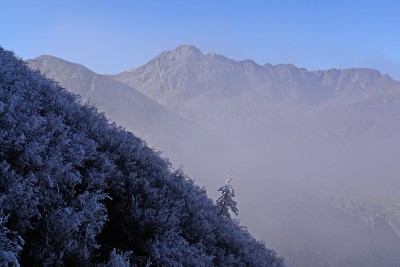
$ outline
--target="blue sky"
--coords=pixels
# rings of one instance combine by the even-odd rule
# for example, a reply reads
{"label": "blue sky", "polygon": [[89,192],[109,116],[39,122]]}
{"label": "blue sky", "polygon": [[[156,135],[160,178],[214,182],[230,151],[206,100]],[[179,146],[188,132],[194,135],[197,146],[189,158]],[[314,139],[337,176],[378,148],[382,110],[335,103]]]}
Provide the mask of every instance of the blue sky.
{"label": "blue sky", "polygon": [[204,52],[215,52],[237,60],[252,59],[260,64],[291,63],[310,70],[334,68],[365,67],[375,68],[400,80],[400,1],[353,1],[301,1],[279,0],[270,1],[200,0],[101,1],[24,0],[2,0],[0,11],[0,45],[25,59],[33,58],[42,54],[49,54],[82,64],[99,73],[115,73],[144,64],[163,50],[171,49],[181,44],[194,44]]}

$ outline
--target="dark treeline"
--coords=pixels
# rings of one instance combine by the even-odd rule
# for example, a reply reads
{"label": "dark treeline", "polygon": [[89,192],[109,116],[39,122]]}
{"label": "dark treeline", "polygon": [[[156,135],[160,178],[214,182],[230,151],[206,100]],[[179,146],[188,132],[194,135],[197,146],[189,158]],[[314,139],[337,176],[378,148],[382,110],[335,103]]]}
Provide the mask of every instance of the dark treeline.
{"label": "dark treeline", "polygon": [[47,266],[209,266],[282,266],[283,262],[273,250],[267,249],[263,243],[257,241],[237,222],[220,215],[212,200],[208,198],[204,189],[198,187],[180,169],[174,170],[166,159],[160,157],[159,153],[151,149],[141,139],[111,123],[92,107],[79,105],[76,95],[70,94],[54,82],[29,69],[24,62],[0,47],[0,265]]}

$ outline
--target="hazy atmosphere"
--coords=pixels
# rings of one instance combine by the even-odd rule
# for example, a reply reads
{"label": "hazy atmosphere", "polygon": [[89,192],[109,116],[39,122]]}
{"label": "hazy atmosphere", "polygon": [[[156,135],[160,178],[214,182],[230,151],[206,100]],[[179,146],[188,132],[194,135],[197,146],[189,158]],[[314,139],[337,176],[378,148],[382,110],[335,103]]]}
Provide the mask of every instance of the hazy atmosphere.
{"label": "hazy atmosphere", "polygon": [[[150,1],[43,1],[33,4],[29,1],[5,1],[0,11],[0,46],[15,53],[31,69],[57,82],[59,86],[79,96],[77,107],[50,103],[48,114],[59,114],[53,110],[65,109],[66,117],[55,116],[65,124],[66,134],[76,130],[70,142],[59,142],[89,157],[80,163],[63,161],[82,181],[72,186],[73,195],[82,203],[77,185],[90,187],[93,156],[81,144],[96,144],[101,164],[102,190],[94,181],[93,192],[103,192],[87,210],[105,212],[93,235],[93,249],[86,247],[87,241],[76,237],[76,248],[83,241],[86,250],[80,262],[68,261],[76,256],[71,241],[58,258],[46,250],[33,257],[36,239],[24,228],[45,230],[55,220],[52,211],[44,212],[41,203],[36,216],[16,213],[10,207],[0,211],[0,226],[25,240],[13,251],[21,254],[14,257],[0,244],[0,259],[25,266],[30,261],[46,264],[101,266],[151,266],[146,264],[169,266],[283,266],[400,266],[400,49],[400,4],[395,1]],[[2,50],[1,67],[0,124],[4,129],[0,136],[5,151],[1,151],[0,204],[19,207],[5,192],[15,192],[9,181],[16,175],[31,177],[30,169],[17,164],[15,152],[28,133],[11,144],[10,138],[27,125],[37,125],[8,111],[15,120],[12,125],[6,111],[24,102],[26,113],[41,105],[44,87],[54,88],[38,78],[15,62]],[[134,221],[151,216],[144,198],[156,193],[152,203],[167,202],[168,211],[154,208],[161,218],[168,218],[171,230],[155,227],[164,219],[144,225]],[[68,114],[93,106],[107,118],[146,142],[126,137],[122,129],[93,117],[76,117],[71,125]],[[115,231],[115,221],[127,228],[143,227],[143,232],[135,232],[125,241],[120,240],[126,233]],[[179,210],[192,214],[191,207],[202,211],[195,214],[196,222],[172,215]],[[19,90],[16,84],[32,85],[39,98]],[[143,177],[145,186],[136,186],[128,172]],[[102,146],[110,132],[115,133],[117,142]],[[187,175],[197,186],[181,184],[182,175]],[[118,200],[120,188],[125,186],[130,195]],[[29,226],[13,225],[20,217],[29,220]],[[108,182],[107,177],[112,174],[125,182]],[[37,148],[42,139],[32,134],[32,141]],[[6,91],[14,85],[18,89],[7,98]],[[157,191],[160,183],[171,187],[165,191]],[[224,231],[235,233],[228,243]],[[29,162],[27,155],[21,153],[21,162]],[[18,74],[22,82],[14,83],[13,76]],[[126,207],[132,208],[135,215],[127,215]],[[80,126],[79,121],[100,129]],[[205,190],[212,203],[200,194]],[[173,252],[167,247],[172,244],[178,248]],[[226,196],[235,198],[221,204]],[[43,170],[39,163],[32,171]],[[213,213],[214,202],[219,215]],[[51,173],[44,177],[64,175]],[[107,162],[119,171],[112,171]],[[58,132],[59,127],[46,132]]]}

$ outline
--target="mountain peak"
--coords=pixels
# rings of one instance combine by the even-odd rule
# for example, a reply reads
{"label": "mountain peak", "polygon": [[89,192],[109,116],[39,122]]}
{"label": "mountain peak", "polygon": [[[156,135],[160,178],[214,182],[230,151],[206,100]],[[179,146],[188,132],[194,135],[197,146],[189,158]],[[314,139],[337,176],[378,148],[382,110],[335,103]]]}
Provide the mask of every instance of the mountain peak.
{"label": "mountain peak", "polygon": [[180,53],[189,54],[203,54],[200,49],[193,45],[184,44],[179,46],[175,49],[169,51],[174,51],[174,50]]}
{"label": "mountain peak", "polygon": [[40,55],[35,58],[33,59],[38,60],[54,60],[52,59],[57,60],[64,60],[62,59],[54,56],[48,55]]}
{"label": "mountain peak", "polygon": [[179,58],[196,58],[196,59],[200,58],[204,56],[200,49],[195,46],[191,45],[181,45],[177,47],[177,48],[165,51],[158,57],[160,57],[165,58],[163,57],[169,58],[175,60]]}
{"label": "mountain peak", "polygon": [[71,62],[61,58],[55,56],[47,55],[39,55],[39,56],[33,59],[26,60],[29,61],[27,62],[34,61],[49,62],[56,63],[60,63],[71,65],[79,65],[83,67],[84,67],[83,65]]}
{"label": "mountain peak", "polygon": [[90,74],[91,75],[95,74],[94,73],[86,67],[80,64],[71,62],[64,59],[49,55],[41,55],[37,57],[36,58],[27,60],[28,64],[32,67],[41,69],[43,73],[49,72],[49,68],[50,69],[58,68],[60,71],[64,71],[73,69],[78,68],[83,71]]}

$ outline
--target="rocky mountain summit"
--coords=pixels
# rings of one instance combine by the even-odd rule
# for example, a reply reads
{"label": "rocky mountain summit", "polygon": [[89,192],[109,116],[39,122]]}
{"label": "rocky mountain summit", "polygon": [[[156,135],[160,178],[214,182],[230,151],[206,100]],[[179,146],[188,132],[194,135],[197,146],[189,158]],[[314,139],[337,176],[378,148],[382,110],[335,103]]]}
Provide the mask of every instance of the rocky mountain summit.
{"label": "rocky mountain summit", "polygon": [[113,76],[116,79],[136,88],[151,98],[164,105],[174,107],[187,101],[192,101],[197,98],[209,96],[223,98],[240,95],[253,94],[275,100],[286,101],[290,100],[299,102],[301,104],[315,106],[334,99],[344,102],[358,102],[368,97],[380,94],[391,94],[400,92],[400,83],[393,80],[387,75],[383,75],[379,71],[371,69],[348,69],[340,70],[336,69],[311,71],[288,64],[271,65],[271,64],[260,65],[251,60],[236,61],[214,53],[204,54],[197,48],[189,45],[184,45],[170,51],[165,51],[143,66],[129,70]]}

